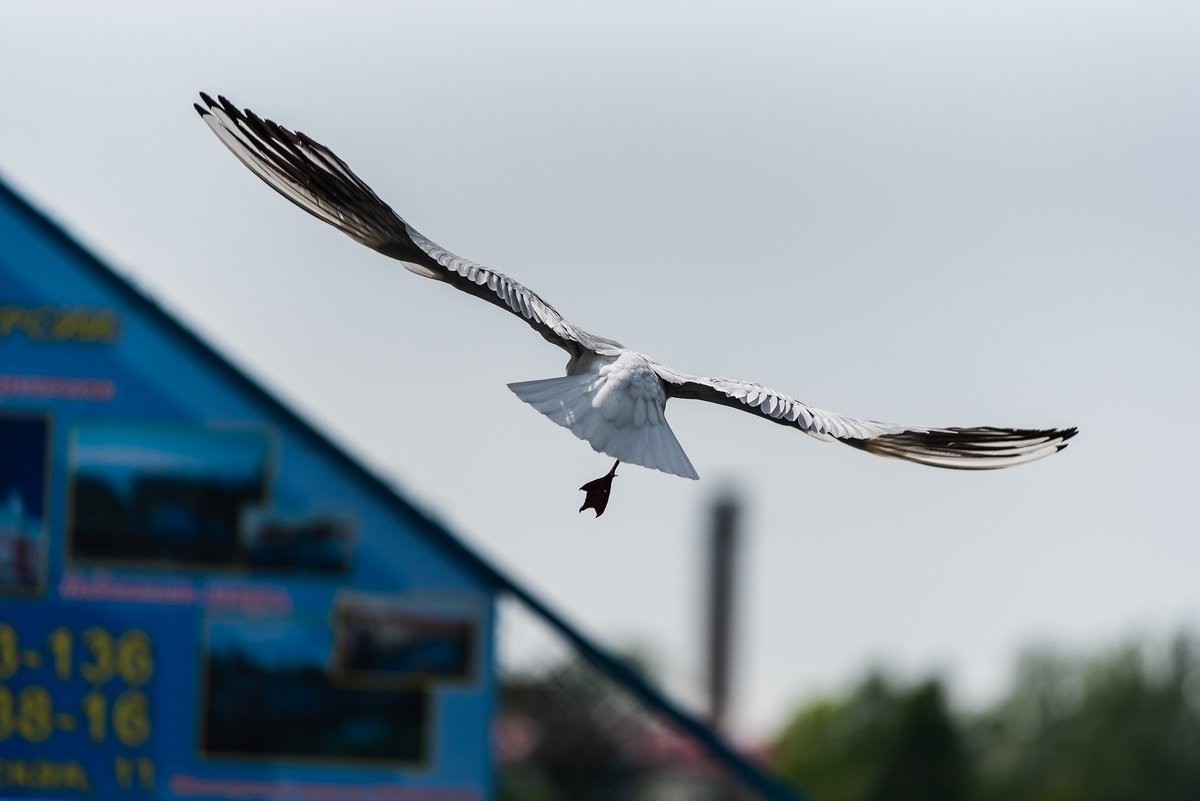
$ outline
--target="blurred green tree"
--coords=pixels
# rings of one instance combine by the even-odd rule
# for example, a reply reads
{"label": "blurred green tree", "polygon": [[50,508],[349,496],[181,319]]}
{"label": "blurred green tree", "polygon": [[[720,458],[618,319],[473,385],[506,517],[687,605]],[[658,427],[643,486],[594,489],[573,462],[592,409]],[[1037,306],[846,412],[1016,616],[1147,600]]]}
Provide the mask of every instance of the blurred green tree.
{"label": "blurred green tree", "polygon": [[820,801],[962,801],[968,790],[969,773],[968,752],[961,733],[948,709],[941,683],[935,679],[907,688],[895,686],[880,674],[873,674],[846,697],[819,700],[803,708],[792,720],[775,745],[775,766],[784,777]]}
{"label": "blurred green tree", "polygon": [[1107,801],[1150,799],[1157,801],[1200,801],[1200,640],[1182,634],[1165,646],[1129,645],[1089,658],[1068,657],[1048,648],[1031,650],[1020,659],[1009,691],[996,705],[976,715],[955,715],[948,709],[941,683],[934,680],[905,687],[874,673],[846,695],[819,699],[804,706],[782,732],[773,749],[775,768],[818,801]]}
{"label": "blurred green tree", "polygon": [[1027,654],[1019,663],[1012,689],[1005,699],[970,725],[978,778],[975,797],[979,801],[1096,801],[1145,798],[1160,801],[1195,801],[1200,798],[1200,651],[1194,638],[1180,636],[1165,649],[1126,646],[1091,660],[1068,659],[1045,649]]}

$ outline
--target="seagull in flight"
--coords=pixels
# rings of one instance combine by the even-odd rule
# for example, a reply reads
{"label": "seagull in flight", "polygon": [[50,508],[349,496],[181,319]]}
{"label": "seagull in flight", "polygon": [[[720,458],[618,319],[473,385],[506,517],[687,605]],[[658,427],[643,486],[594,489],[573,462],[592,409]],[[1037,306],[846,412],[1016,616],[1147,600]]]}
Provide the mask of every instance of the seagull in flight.
{"label": "seagull in flight", "polygon": [[585,500],[580,512],[591,507],[597,517],[605,511],[617,466],[624,462],[695,480],[699,476],[665,418],[666,402],[672,398],[703,400],[753,414],[821,440],[835,440],[867,452],[940,468],[987,470],[1023,464],[1062,450],[1078,429],[1021,429],[990,427],[921,427],[859,419],[816,408],[778,391],[745,380],[690,375],[660,363],[646,355],[574,325],[537,294],[502,273],[456,255],[425,237],[398,215],[331,150],[302,133],[292,131],[226,100],[201,93],[195,109],[226,147],[257,176],[290,201],[364,245],[401,262],[412,273],[449,284],[518,316],[543,338],[569,354],[564,376],[508,384],[518,398],[616,462],[607,474],[584,485]]}

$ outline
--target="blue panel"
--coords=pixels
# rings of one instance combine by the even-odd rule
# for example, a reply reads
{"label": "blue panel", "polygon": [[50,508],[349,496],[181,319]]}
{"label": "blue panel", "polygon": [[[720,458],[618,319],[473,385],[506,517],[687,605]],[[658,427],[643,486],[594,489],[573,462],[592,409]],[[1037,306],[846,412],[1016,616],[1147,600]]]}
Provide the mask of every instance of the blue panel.
{"label": "blue panel", "polygon": [[384,490],[197,341],[11,198],[0,192],[0,796],[67,798],[368,798],[453,801],[490,798],[489,724],[495,695],[492,586],[427,519]]}

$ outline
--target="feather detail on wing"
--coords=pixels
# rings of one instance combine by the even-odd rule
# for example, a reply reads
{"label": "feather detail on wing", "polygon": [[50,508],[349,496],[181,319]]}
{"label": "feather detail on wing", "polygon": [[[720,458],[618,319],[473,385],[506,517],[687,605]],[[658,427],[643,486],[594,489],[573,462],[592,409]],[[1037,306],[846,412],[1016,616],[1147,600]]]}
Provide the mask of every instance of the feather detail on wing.
{"label": "feather detail on wing", "polygon": [[989,427],[913,429],[907,431],[860,440],[847,440],[846,444],[868,452],[937,467],[974,470],[997,469],[1027,463],[1055,453],[1067,447],[1067,441],[1078,433],[1076,428],[1056,429],[1014,429]]}
{"label": "feather detail on wing", "polygon": [[777,423],[794,427],[820,439],[836,439],[863,451],[936,467],[977,470],[1002,468],[1036,460],[1066,447],[1066,442],[1077,433],[1077,429],[1016,429],[989,427],[957,428],[926,428],[859,419],[815,408],[779,392],[754,383],[729,379],[691,376],[656,363],[652,366],[664,383],[668,397],[689,398],[716,403],[756,414]]}
{"label": "feather detail on wing", "polygon": [[565,320],[551,305],[523,285],[502,274],[446,250],[406,225],[410,240],[433,262],[458,279],[454,283],[462,289],[503,307],[523,318],[549,341],[576,355],[579,351],[576,345],[588,350],[606,347],[620,347],[619,343],[591,334]]}
{"label": "feather detail on wing", "polygon": [[[263,120],[249,110],[241,111],[223,96],[216,101],[201,92],[204,105],[193,104],[202,119],[235,156],[258,177],[294,204],[341,231],[362,244],[390,255],[397,244],[408,242],[405,222],[362,181],[332,151],[301,133],[293,132],[268,120]],[[438,277],[420,258],[408,263],[426,277]],[[421,252],[410,245],[411,255],[419,256]]]}
{"label": "feather detail on wing", "polygon": [[655,362],[654,369],[663,381],[668,397],[703,400],[753,413],[779,424],[795,427],[819,439],[861,439],[906,431],[905,426],[863,420],[823,410],[803,403],[775,390],[750,382],[724,378],[712,378],[688,375]]}
{"label": "feather detail on wing", "polygon": [[500,273],[450,253],[417,232],[398,215],[331,150],[302,133],[289,130],[246,109],[241,111],[223,96],[215,100],[201,92],[202,104],[194,104],[198,113],[232,153],[256,175],[291,202],[364,245],[403,262],[411,272],[447,283],[518,315],[547,340],[576,356],[583,349],[615,345],[567,322],[550,304],[521,284]]}

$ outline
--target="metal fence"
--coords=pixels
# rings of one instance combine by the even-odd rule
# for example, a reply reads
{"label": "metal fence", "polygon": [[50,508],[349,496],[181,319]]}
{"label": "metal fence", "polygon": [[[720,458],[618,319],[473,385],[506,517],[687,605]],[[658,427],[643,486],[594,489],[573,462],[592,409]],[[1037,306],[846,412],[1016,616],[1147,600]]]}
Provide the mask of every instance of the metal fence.
{"label": "metal fence", "polygon": [[636,665],[605,652],[531,599],[508,595],[499,605],[500,701],[494,733],[500,801],[804,801],[805,797],[770,774],[758,759],[739,750],[697,716],[665,696]]}

